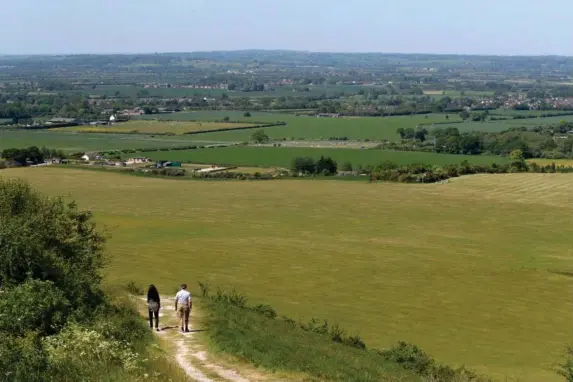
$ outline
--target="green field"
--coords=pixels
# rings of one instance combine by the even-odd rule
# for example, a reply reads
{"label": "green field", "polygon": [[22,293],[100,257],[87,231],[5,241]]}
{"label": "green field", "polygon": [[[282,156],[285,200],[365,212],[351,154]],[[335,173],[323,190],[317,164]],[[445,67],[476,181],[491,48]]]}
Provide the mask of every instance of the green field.
{"label": "green field", "polygon": [[52,132],[48,130],[25,131],[5,130],[0,130],[0,150],[8,148],[22,148],[32,146],[42,147],[42,146],[54,149],[59,149],[71,152],[126,149],[136,149],[166,147],[175,147],[196,144],[202,144],[215,143],[208,141],[202,141],[201,139],[191,135],[176,136],[172,137],[166,136],[145,136],[133,134],[107,134],[63,132]]}
{"label": "green field", "polygon": [[128,133],[151,134],[162,134],[169,133],[177,135],[182,135],[188,133],[194,133],[203,131],[207,131],[227,129],[237,129],[253,126],[247,123],[204,122],[165,121],[136,120],[132,120],[127,122],[115,124],[111,126],[90,127],[84,126],[65,127],[61,128],[50,129],[51,132],[59,132],[102,133]]}
{"label": "green field", "polygon": [[[209,121],[222,120],[225,116],[235,121],[246,121],[268,122],[285,121],[287,126],[264,129],[271,139],[327,139],[331,137],[345,137],[363,140],[368,139],[373,141],[386,140],[396,141],[400,138],[396,132],[397,128],[414,128],[419,124],[427,124],[426,128],[430,130],[435,127],[456,127],[462,132],[478,131],[499,132],[514,127],[524,126],[531,127],[541,125],[559,124],[563,120],[573,123],[573,116],[567,116],[497,121],[479,122],[466,121],[462,123],[442,124],[432,125],[432,123],[455,122],[462,122],[458,114],[448,114],[449,120],[445,118],[446,114],[431,114],[427,116],[423,115],[384,117],[375,117],[321,118],[274,113],[254,112],[251,118],[244,118],[243,112],[223,111],[200,111],[158,115],[160,119]],[[253,132],[248,131],[230,131],[199,134],[202,139],[218,141],[248,141]]]}
{"label": "green field", "polygon": [[[438,114],[388,117],[356,117],[334,118],[322,118],[273,113],[252,113],[252,117],[246,119],[241,112],[214,111],[195,112],[172,114],[165,114],[164,118],[188,120],[203,120],[207,121],[220,120],[227,116],[232,120],[246,122],[250,121],[263,122],[271,122],[284,121],[288,125],[264,129],[272,139],[328,139],[332,137],[346,137],[353,139],[380,141],[381,140],[397,140],[400,136],[395,132],[399,128],[414,128],[420,124],[429,124],[437,122],[447,122],[446,114]],[[242,131],[232,131],[208,133],[197,135],[203,139],[222,141],[249,141],[253,131],[244,130]],[[462,121],[458,115],[449,115],[449,121]]]}
{"label": "green field", "polygon": [[568,292],[573,288],[573,264],[570,190],[573,185],[573,177],[563,174],[478,175],[456,179],[445,185],[372,184],[353,182],[310,182],[293,180],[260,182],[178,182],[161,179],[132,177],[119,174],[55,168],[3,169],[0,176],[24,178],[44,193],[74,197],[82,208],[91,209],[100,225],[106,226],[111,237],[107,250],[113,259],[107,270],[107,283],[116,284],[133,280],[142,285],[154,283],[167,292],[183,281],[192,285],[200,279],[225,288],[235,285],[255,302],[262,301],[277,307],[280,313],[297,318],[323,317],[361,335],[371,347],[384,348],[402,339],[419,345],[439,361],[454,365],[463,364],[494,376],[523,381],[560,381],[552,371],[573,336],[571,321],[573,303]]}
{"label": "green field", "polygon": [[183,151],[153,152],[145,152],[141,154],[155,160],[167,160],[197,163],[255,166],[267,167],[271,166],[290,167],[293,159],[297,157],[309,156],[317,159],[321,156],[328,156],[334,159],[340,165],[347,161],[351,162],[353,166],[359,166],[376,165],[388,160],[401,164],[421,163],[438,165],[453,164],[458,164],[465,160],[477,164],[505,163],[509,160],[503,157],[481,156],[471,156],[414,152],[399,152],[383,150],[336,149],[324,148],[285,148],[241,146],[224,148],[214,148]]}

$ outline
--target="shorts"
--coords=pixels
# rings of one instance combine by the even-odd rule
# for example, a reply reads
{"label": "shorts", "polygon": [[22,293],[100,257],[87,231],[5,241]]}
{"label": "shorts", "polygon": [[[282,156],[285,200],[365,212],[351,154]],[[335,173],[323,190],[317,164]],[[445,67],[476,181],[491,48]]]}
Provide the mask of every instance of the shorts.
{"label": "shorts", "polygon": [[179,318],[188,318],[189,316],[189,306],[187,305],[181,305],[183,306],[179,306],[178,310]]}

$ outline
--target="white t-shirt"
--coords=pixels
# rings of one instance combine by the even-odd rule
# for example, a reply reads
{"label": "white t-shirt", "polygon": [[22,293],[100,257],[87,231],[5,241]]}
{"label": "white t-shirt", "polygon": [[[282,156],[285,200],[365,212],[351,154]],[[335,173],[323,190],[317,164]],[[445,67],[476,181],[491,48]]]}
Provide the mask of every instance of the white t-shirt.
{"label": "white t-shirt", "polygon": [[189,291],[183,289],[178,292],[177,293],[175,298],[176,298],[178,304],[181,305],[188,305],[190,300],[191,300],[191,295]]}

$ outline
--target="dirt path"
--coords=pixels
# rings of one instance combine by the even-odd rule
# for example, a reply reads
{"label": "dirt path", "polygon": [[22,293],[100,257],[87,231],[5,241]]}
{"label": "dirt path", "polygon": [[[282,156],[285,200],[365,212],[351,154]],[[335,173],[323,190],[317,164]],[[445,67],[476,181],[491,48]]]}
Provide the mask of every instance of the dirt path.
{"label": "dirt path", "polygon": [[[217,362],[207,351],[197,338],[205,329],[197,327],[198,317],[196,308],[194,305],[190,321],[190,333],[181,333],[178,324],[178,318],[174,308],[174,298],[162,298],[162,308],[159,314],[160,332],[154,331],[162,340],[172,345],[168,351],[172,350],[179,365],[186,373],[189,377],[191,381],[206,382],[244,382],[270,380],[252,370],[239,371]],[[145,298],[139,297],[138,307],[143,316],[147,316],[147,310]]]}

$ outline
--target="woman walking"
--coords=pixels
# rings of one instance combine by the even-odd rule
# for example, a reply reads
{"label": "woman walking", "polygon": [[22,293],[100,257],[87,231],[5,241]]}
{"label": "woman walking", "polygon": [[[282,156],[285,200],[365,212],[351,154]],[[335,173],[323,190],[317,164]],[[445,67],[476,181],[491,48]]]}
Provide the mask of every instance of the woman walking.
{"label": "woman walking", "polygon": [[155,329],[159,332],[159,319],[160,301],[160,297],[157,288],[152,284],[148,287],[147,298],[149,313],[149,324],[151,329],[153,329],[153,320],[155,317]]}

